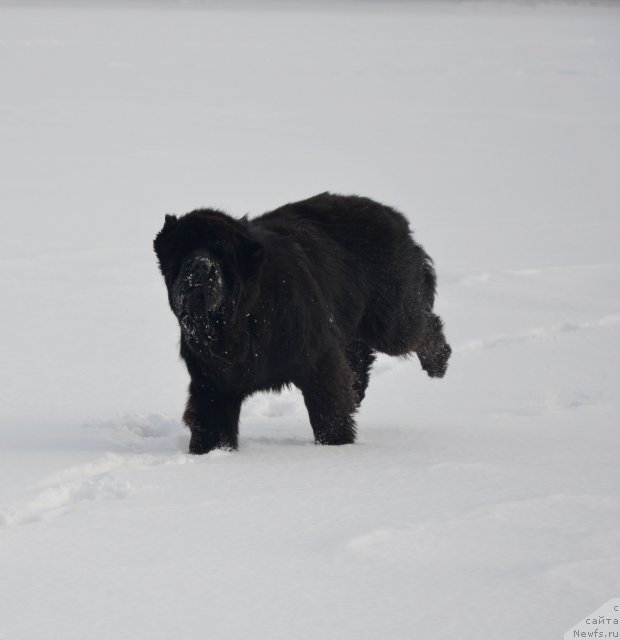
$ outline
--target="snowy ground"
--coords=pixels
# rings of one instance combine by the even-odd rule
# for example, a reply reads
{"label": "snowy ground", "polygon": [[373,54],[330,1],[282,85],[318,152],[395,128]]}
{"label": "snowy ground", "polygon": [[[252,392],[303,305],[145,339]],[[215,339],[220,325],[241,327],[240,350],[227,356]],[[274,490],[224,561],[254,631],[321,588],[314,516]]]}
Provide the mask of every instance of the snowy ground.
{"label": "snowy ground", "polygon": [[[551,639],[620,592],[619,333],[620,8],[611,5],[419,4],[252,8],[0,9],[0,297],[2,301],[0,446],[0,639],[190,639]],[[438,266],[439,307],[455,352],[445,381],[428,380],[416,361],[380,359],[359,419],[359,444],[340,448],[316,448],[300,397],[296,393],[251,398],[243,410],[240,451],[196,458],[186,455],[188,435],[179,423],[188,378],[176,355],[177,331],[149,246],[167,211],[180,213],[202,204],[252,214],[325,190],[368,195],[403,210]]]}

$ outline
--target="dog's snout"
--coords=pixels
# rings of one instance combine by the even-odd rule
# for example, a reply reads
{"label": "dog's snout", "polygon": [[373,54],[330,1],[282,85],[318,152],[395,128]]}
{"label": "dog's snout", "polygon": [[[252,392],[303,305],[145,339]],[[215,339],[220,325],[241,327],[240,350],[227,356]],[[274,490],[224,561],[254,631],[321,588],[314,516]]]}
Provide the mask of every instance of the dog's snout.
{"label": "dog's snout", "polygon": [[202,256],[197,256],[192,259],[191,263],[194,270],[199,273],[207,273],[211,272],[214,266],[212,260],[206,257]]}
{"label": "dog's snout", "polygon": [[223,282],[221,270],[216,260],[209,256],[201,255],[194,255],[187,258],[182,265],[181,271],[173,286],[172,293],[172,305],[179,317],[199,317],[211,312],[219,306],[222,300],[223,292]]}
{"label": "dog's snout", "polygon": [[197,256],[188,261],[186,265],[185,272],[186,285],[189,288],[201,287],[212,283],[215,275],[215,266],[212,260],[206,257],[201,256]]}

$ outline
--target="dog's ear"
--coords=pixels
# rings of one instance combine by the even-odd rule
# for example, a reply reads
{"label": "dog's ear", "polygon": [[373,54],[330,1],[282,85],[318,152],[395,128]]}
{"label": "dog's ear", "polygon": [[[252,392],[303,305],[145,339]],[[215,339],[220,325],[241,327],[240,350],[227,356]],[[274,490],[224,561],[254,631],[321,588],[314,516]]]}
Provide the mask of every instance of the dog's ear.
{"label": "dog's ear", "polygon": [[164,225],[161,230],[157,233],[153,243],[153,247],[158,259],[160,270],[165,277],[170,264],[170,260],[173,254],[177,223],[178,221],[175,215],[166,214]]}
{"label": "dog's ear", "polygon": [[242,277],[245,282],[258,279],[264,260],[264,248],[262,244],[254,239],[244,238],[238,251],[238,259],[239,269]]}

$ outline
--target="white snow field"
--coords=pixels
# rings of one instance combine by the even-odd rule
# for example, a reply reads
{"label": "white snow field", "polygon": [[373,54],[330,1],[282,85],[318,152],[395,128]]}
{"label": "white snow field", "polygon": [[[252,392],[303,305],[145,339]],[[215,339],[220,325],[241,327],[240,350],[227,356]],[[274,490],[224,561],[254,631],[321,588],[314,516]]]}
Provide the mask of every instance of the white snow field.
{"label": "white snow field", "polygon": [[[553,639],[620,592],[620,352],[620,6],[614,4],[413,3],[142,5],[132,8],[0,7],[0,361],[0,639],[192,639],[258,640]],[[166,214],[214,205],[236,215],[253,214],[326,190],[367,195],[402,210],[438,267],[440,312],[455,353],[444,381],[427,379],[416,360],[379,359],[358,421],[359,443],[337,448],[315,446],[300,394],[256,395],[243,408],[239,451],[187,456],[188,434],[180,422],[188,376],[177,356],[178,331],[150,245]]]}

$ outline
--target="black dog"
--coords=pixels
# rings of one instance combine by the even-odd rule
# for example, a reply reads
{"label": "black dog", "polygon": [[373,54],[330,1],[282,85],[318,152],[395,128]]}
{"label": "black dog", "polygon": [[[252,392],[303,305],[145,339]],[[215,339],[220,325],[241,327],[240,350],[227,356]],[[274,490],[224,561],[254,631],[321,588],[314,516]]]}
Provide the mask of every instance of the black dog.
{"label": "black dog", "polygon": [[242,400],[258,390],[278,390],[291,383],[301,388],[317,444],[351,444],[355,439],[354,413],[363,399],[376,351],[399,357],[415,351],[429,376],[443,377],[451,351],[443,334],[441,319],[433,313],[436,279],[430,258],[412,238],[407,220],[397,211],[366,198],[325,193],[303,201],[287,205],[252,220],[234,219],[216,209],[198,209],[179,218],[169,215],[153,243],[168,290],[170,305],[181,326],[180,352],[191,378],[184,420],[191,430],[190,452],[201,454],[216,448],[237,448],[238,422]]}

